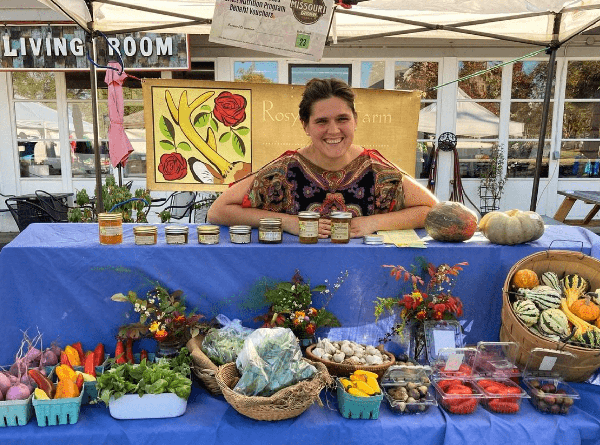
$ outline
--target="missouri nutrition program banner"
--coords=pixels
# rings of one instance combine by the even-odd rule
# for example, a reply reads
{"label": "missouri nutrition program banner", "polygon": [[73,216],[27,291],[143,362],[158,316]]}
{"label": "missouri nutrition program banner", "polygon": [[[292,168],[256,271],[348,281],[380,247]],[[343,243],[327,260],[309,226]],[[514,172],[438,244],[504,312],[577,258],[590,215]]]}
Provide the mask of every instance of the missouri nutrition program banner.
{"label": "missouri nutrition program banner", "polygon": [[333,0],[216,0],[209,41],[222,44],[256,50],[289,57],[318,61],[322,56],[333,12]]}

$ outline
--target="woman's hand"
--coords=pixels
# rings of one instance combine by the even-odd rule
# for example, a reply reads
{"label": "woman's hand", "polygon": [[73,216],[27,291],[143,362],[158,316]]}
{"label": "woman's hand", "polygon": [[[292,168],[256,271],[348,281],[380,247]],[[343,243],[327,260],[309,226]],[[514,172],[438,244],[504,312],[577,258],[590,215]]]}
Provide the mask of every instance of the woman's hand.
{"label": "woman's hand", "polygon": [[351,219],[350,236],[352,238],[359,238],[374,233],[378,230],[377,223],[376,219],[371,216],[363,216],[361,217],[355,217]]}
{"label": "woman's hand", "polygon": [[331,233],[331,222],[329,218],[320,218],[319,220],[318,237],[321,238],[329,238]]}

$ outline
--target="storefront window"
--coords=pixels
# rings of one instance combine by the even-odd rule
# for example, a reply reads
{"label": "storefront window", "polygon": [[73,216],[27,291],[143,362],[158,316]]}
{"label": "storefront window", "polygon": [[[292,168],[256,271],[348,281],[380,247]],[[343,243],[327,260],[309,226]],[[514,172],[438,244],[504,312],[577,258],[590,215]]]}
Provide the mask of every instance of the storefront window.
{"label": "storefront window", "polygon": [[437,117],[437,91],[432,88],[438,85],[438,62],[424,61],[396,61],[394,67],[394,87],[398,90],[419,90],[423,92],[420,109],[417,144],[415,178],[428,178],[432,159],[433,143],[436,137]]}
{"label": "storefront window", "polygon": [[236,61],[234,64],[234,80],[240,82],[263,83],[278,83],[278,62],[274,61]]}
{"label": "storefront window", "polygon": [[12,77],[14,112],[16,121],[18,153],[19,151],[20,177],[37,177],[60,176],[61,170],[59,135],[59,118],[57,110],[56,87],[55,77],[54,73],[38,72],[13,72]]}
{"label": "storefront window", "polygon": [[600,61],[568,61],[567,73],[560,159],[559,177],[600,178]]}
{"label": "storefront window", "polygon": [[384,89],[385,62],[381,61],[367,62],[366,61],[361,63],[361,88]]}
{"label": "storefront window", "polygon": [[215,80],[215,71],[214,62],[210,61],[191,61],[191,70],[181,71],[172,71],[172,78],[175,79],[204,80],[213,81]]}
{"label": "storefront window", "polygon": [[352,66],[349,64],[321,64],[317,65],[299,64],[289,64],[289,84],[300,85],[306,85],[307,82],[313,78],[325,79],[330,78],[336,78],[342,80],[351,86],[352,81],[351,76],[351,70]]}
{"label": "storefront window", "polygon": [[[527,177],[532,179],[535,175],[535,171],[542,117],[544,95],[546,86],[548,62],[526,61],[513,64],[512,79],[509,134],[507,158],[507,177]],[[552,92],[542,157],[541,177],[548,177],[548,168],[553,109]],[[554,92],[554,78],[552,89]]]}

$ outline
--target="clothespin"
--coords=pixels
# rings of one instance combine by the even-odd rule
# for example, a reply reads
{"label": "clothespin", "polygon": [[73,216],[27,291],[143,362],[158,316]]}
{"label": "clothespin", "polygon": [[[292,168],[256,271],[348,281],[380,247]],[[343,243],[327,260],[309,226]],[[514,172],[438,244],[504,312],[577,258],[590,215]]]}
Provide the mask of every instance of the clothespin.
{"label": "clothespin", "polygon": [[339,6],[343,7],[345,9],[351,9],[352,7],[351,3],[350,5],[351,0],[336,0],[336,5]]}

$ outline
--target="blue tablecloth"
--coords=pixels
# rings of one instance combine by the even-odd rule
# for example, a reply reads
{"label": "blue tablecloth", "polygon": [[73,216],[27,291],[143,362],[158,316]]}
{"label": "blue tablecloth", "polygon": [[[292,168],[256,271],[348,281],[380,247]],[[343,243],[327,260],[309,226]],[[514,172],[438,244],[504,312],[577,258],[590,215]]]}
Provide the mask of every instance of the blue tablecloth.
{"label": "blue tablecloth", "polygon": [[[503,284],[509,270],[515,262],[535,252],[549,249],[579,250],[588,255],[600,257],[600,237],[585,229],[565,226],[547,226],[544,236],[535,242],[516,246],[497,246],[478,236],[466,243],[444,243],[429,241],[426,249],[369,246],[356,239],[343,246],[322,239],[317,245],[300,245],[295,237],[285,234],[283,243],[278,245],[258,244],[255,232],[252,245],[230,244],[226,228],[221,229],[221,242],[217,245],[199,245],[192,235],[187,245],[167,245],[160,225],[158,245],[136,246],[133,240],[133,225],[125,225],[123,245],[103,246],[98,243],[97,224],[32,224],[0,252],[0,299],[4,329],[0,363],[10,364],[26,329],[31,336],[39,330],[47,343],[57,339],[62,345],[80,340],[88,350],[101,340],[111,353],[117,326],[128,321],[125,314],[131,308],[109,299],[114,293],[131,291],[146,292],[157,281],[171,289],[183,289],[190,307],[196,307],[209,319],[220,313],[243,320],[245,325],[256,326],[253,318],[267,310],[256,285],[260,279],[290,280],[296,269],[314,285],[334,281],[347,269],[349,276],[327,306],[337,315],[349,336],[366,343],[376,343],[378,332],[374,321],[373,310],[375,298],[396,295],[400,287],[382,264],[410,266],[419,255],[436,264],[470,262],[458,277],[454,291],[463,300],[467,332],[466,343],[498,340]],[[70,426],[39,428],[33,422],[22,428],[0,428],[0,443],[197,443],[385,443],[401,440],[429,443],[520,443],[598,443],[600,439],[600,416],[599,389],[592,385],[575,385],[584,397],[567,417],[538,414],[526,400],[519,415],[509,416],[492,415],[480,408],[474,416],[459,417],[447,414],[436,408],[421,416],[397,416],[384,407],[378,421],[345,420],[335,411],[314,406],[297,419],[273,423],[252,421],[238,414],[221,398],[214,398],[200,389],[195,389],[185,415],[181,418],[157,421],[117,421],[110,418],[105,408],[84,406],[78,424]]]}

